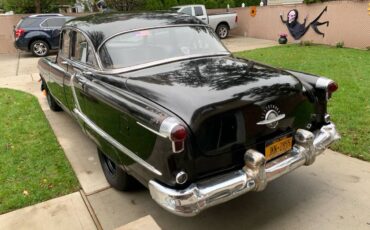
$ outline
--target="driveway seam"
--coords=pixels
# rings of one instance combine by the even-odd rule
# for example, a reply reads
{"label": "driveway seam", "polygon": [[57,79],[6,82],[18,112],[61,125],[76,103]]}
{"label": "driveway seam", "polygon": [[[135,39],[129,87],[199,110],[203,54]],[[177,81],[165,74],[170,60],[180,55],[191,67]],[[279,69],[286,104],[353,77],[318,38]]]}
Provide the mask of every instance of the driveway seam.
{"label": "driveway seam", "polygon": [[86,195],[82,189],[81,188],[80,193],[82,198],[89,213],[95,225],[98,230],[103,230],[102,226],[95,212]]}
{"label": "driveway seam", "polygon": [[106,187],[96,190],[90,193],[86,193],[84,192],[86,196],[89,196],[99,193],[108,189],[112,187],[110,186],[106,186]]}
{"label": "driveway seam", "polygon": [[17,65],[16,70],[16,76],[18,76],[19,71],[20,57],[20,52],[18,51]]}

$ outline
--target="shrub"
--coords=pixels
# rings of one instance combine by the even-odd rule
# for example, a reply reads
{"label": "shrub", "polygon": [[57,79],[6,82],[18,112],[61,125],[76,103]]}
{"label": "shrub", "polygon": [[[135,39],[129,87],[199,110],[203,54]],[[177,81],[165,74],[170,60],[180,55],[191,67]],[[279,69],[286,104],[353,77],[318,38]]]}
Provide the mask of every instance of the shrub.
{"label": "shrub", "polygon": [[206,0],[205,3],[205,5],[207,9],[211,9],[218,8],[218,4],[217,4],[216,0]]}
{"label": "shrub", "polygon": [[337,42],[336,45],[337,48],[343,48],[344,47],[344,43],[342,40],[341,42]]}
{"label": "shrub", "polygon": [[163,5],[161,1],[153,0],[147,0],[145,3],[145,10],[152,11],[159,10],[163,9]]}
{"label": "shrub", "polygon": [[163,0],[163,5],[165,9],[167,9],[174,6],[179,5],[177,0]]}
{"label": "shrub", "polygon": [[304,40],[306,41],[301,41],[300,44],[302,46],[312,46],[313,44],[313,42],[308,40]]}

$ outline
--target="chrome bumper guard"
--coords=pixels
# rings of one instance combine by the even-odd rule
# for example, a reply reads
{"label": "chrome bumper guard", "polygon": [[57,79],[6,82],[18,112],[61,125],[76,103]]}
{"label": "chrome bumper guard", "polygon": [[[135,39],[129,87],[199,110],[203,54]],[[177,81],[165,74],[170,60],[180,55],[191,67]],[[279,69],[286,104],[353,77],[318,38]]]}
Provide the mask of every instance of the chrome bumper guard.
{"label": "chrome bumper guard", "polygon": [[333,123],[324,126],[318,131],[314,133],[301,129],[297,130],[294,138],[296,143],[290,151],[278,158],[267,163],[263,154],[252,149],[247,150],[245,154],[245,165],[242,169],[194,183],[185,189],[177,190],[166,187],[153,180],[149,181],[149,188],[152,198],[161,206],[167,210],[177,215],[184,216],[194,216],[203,210],[212,206],[225,202],[250,191],[261,191],[266,187],[267,183],[303,165],[311,165],[315,160],[316,156],[320,154],[332,143],[340,138]]}

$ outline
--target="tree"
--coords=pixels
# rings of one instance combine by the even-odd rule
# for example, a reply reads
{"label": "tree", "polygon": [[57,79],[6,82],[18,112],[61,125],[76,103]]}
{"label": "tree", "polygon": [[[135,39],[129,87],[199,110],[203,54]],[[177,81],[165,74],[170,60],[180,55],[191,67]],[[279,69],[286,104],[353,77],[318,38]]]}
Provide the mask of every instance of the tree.
{"label": "tree", "polygon": [[145,0],[106,0],[107,6],[118,11],[128,11],[141,10],[144,8],[145,4]]}
{"label": "tree", "polygon": [[161,1],[159,0],[146,0],[145,3],[145,10],[152,11],[159,10],[163,9],[163,5]]}
{"label": "tree", "polygon": [[207,9],[211,9],[218,8],[218,4],[217,4],[216,0],[206,0],[205,3],[205,5]]}
{"label": "tree", "polygon": [[56,12],[58,8],[57,6],[60,5],[67,5],[74,4],[75,0],[35,0],[37,1],[29,0],[3,0],[4,5],[4,9],[7,11],[13,11],[16,13],[43,13]]}
{"label": "tree", "polygon": [[179,4],[177,0],[164,0],[163,3],[165,9],[168,9],[174,6],[179,5]]}

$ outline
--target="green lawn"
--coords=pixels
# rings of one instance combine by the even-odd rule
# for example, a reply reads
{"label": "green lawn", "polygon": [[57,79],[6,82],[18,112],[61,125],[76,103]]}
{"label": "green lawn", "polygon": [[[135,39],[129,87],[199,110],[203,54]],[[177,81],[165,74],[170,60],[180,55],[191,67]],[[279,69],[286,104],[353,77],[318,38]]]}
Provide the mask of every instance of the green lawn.
{"label": "green lawn", "polygon": [[37,100],[34,96],[18,91],[6,89],[0,89],[0,198],[0,214],[16,209],[30,205],[79,190],[79,184],[68,161],[67,161],[63,151],[59,145],[53,132],[40,107]]}
{"label": "green lawn", "polygon": [[331,147],[334,150],[365,160],[370,161],[370,51],[366,51],[317,45],[310,46],[288,45],[236,53],[236,56],[248,58],[277,67],[291,69],[324,76],[335,80],[339,85],[339,90],[335,93],[330,101],[328,110],[339,131],[342,135],[342,139]]}

